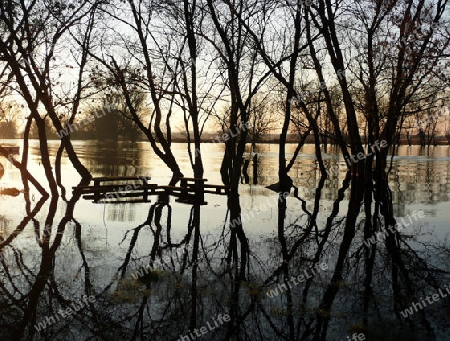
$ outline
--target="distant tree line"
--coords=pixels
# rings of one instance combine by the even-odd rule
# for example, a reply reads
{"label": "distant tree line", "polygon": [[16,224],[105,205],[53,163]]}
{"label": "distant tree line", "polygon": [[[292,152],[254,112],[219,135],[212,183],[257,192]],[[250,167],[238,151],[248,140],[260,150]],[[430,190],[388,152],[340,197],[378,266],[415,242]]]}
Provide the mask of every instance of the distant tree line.
{"label": "distant tree line", "polygon": [[[312,135],[319,169],[326,176],[322,155],[330,143],[336,145],[344,158],[361,153],[376,141],[387,140],[387,146],[365,160],[350,167],[352,173],[383,179],[388,166],[387,159],[403,137],[411,144],[415,137],[423,145],[436,143],[437,133],[449,135],[450,129],[447,124],[449,97],[449,64],[448,1],[429,2],[424,0],[339,1],[319,0],[310,2],[269,0],[229,1],[198,0],[162,1],[115,0],[78,2],[5,0],[0,2],[0,64],[1,96],[5,104],[11,96],[20,96],[24,114],[20,131],[24,140],[34,136],[39,138],[42,161],[52,192],[57,193],[60,159],[64,151],[82,177],[90,177],[90,173],[78,159],[71,142],[73,138],[116,138],[135,139],[143,134],[156,154],[173,174],[171,184],[175,184],[184,174],[172,151],[174,126],[181,127],[188,142],[187,151],[193,175],[202,179],[204,170],[201,149],[201,137],[213,117],[223,132],[251,121],[253,128],[223,141],[225,148],[221,169],[222,180],[237,196],[243,155],[248,142],[254,145],[262,135],[275,128],[279,129],[278,167],[279,190],[287,190],[292,184],[289,173],[305,141]],[[51,164],[46,141],[59,132],[90,119],[93,112],[107,106],[113,108],[110,114],[62,136],[54,170]],[[286,155],[287,136],[294,131],[298,134],[297,148],[290,160]],[[14,120],[3,118],[3,130],[12,134],[8,127]],[[231,219],[240,214],[233,211]]]}

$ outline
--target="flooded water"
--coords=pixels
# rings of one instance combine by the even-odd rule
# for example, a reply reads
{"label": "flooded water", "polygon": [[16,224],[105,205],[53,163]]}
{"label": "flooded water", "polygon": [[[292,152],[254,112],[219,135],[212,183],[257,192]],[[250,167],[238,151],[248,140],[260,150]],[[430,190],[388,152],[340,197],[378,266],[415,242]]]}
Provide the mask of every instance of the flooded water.
{"label": "flooded water", "polygon": [[[278,194],[264,187],[277,182],[278,145],[266,144],[257,146],[258,158],[257,178],[253,177],[253,165],[250,161],[247,183],[241,183],[239,202],[242,213],[243,239],[228,224],[227,195],[205,194],[206,205],[183,204],[171,198],[168,203],[153,195],[147,203],[95,203],[91,200],[72,198],[72,188],[81,180],[67,158],[63,159],[62,182],[67,192],[66,198],[43,200],[32,185],[28,202],[23,194],[16,196],[0,196],[0,245],[2,258],[0,269],[0,340],[339,340],[358,339],[373,340],[449,340],[450,297],[445,296],[448,279],[450,152],[449,146],[438,146],[430,149],[402,146],[393,160],[389,181],[394,217],[404,225],[394,247],[381,239],[366,248],[367,236],[363,232],[364,214],[359,216],[349,245],[343,233],[348,212],[350,189],[345,189],[346,166],[333,151],[324,155],[326,167],[333,170],[331,178],[321,183],[313,146],[305,145],[290,173],[299,195],[289,194],[281,232]],[[75,149],[82,163],[96,176],[128,176],[151,177],[150,183],[167,184],[172,174],[146,143],[106,143],[74,141]],[[202,153],[208,183],[221,184],[220,169],[224,145],[203,144]],[[30,143],[29,170],[45,188],[47,182],[40,160],[37,140]],[[0,180],[0,187],[24,189],[20,173],[2,158],[6,173]],[[192,176],[186,144],[173,144],[173,151],[185,176]],[[244,278],[236,271],[245,260]],[[53,158],[59,143],[50,141]],[[288,157],[292,156],[296,145],[288,145]],[[248,250],[243,250],[244,238],[248,243]]]}

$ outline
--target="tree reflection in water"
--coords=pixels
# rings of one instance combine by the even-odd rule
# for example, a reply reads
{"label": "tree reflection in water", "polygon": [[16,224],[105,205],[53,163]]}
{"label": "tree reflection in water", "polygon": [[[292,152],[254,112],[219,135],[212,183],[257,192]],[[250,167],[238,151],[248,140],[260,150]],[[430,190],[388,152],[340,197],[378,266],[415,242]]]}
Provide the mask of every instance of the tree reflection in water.
{"label": "tree reflection in water", "polygon": [[[359,216],[364,186],[348,173],[326,219],[320,219],[321,195],[326,178],[319,180],[312,211],[308,210],[305,200],[299,196],[278,199],[278,219],[277,238],[257,243],[245,237],[245,223],[238,229],[230,229],[226,223],[217,236],[202,232],[201,211],[209,207],[192,203],[185,235],[177,239],[172,234],[172,207],[166,200],[151,204],[146,221],[125,233],[122,241],[129,244],[120,265],[107,283],[99,286],[91,267],[92,260],[82,237],[82,227],[73,213],[80,196],[75,196],[66,203],[59,202],[57,198],[43,198],[31,207],[12,233],[2,236],[0,248],[4,253],[9,247],[12,251],[1,262],[1,339],[108,340],[177,340],[182,335],[199,333],[204,340],[332,340],[341,339],[356,332],[365,334],[368,340],[410,339],[419,338],[432,340],[447,331],[448,326],[444,318],[449,311],[450,303],[444,299],[404,319],[400,313],[422,297],[445,286],[448,272],[446,258],[450,253],[446,244],[431,238],[418,247],[401,233],[389,234],[385,240],[368,247],[362,242],[374,228],[367,224],[369,219],[379,229],[384,229],[387,219],[380,213],[370,219]],[[73,224],[74,239],[81,262],[81,279],[73,280],[62,260],[62,238]],[[83,295],[95,295],[96,301],[83,310],[36,333],[34,324],[77,301]],[[328,270],[320,272],[296,286],[288,285],[282,294],[269,298],[267,291],[296,277],[321,262],[328,264]],[[33,254],[13,246],[22,237],[25,226],[32,226],[34,230]],[[220,314],[228,314],[231,320],[203,335],[198,330]],[[339,215],[339,206],[351,188],[348,214]],[[147,253],[138,257],[135,248],[139,239],[145,237]],[[149,266],[149,273],[137,279],[130,276],[141,266]],[[290,200],[300,200],[302,211],[297,213],[289,209]],[[241,210],[238,198],[230,197],[229,202],[237,212]],[[38,217],[47,211],[44,230]],[[62,218],[56,222],[55,217],[58,210],[64,210]],[[375,202],[375,209],[387,203]]]}

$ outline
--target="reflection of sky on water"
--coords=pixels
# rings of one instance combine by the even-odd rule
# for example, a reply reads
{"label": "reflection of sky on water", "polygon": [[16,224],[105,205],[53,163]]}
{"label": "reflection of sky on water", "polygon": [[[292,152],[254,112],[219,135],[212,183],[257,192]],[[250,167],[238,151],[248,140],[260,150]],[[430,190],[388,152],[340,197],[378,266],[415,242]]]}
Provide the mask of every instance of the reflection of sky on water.
{"label": "reflection of sky on water", "polygon": [[[450,210],[448,209],[449,187],[450,150],[448,146],[440,146],[430,149],[430,156],[423,156],[427,151],[417,146],[409,147],[401,145],[398,155],[394,159],[390,182],[393,198],[394,211],[397,217],[403,217],[415,210],[424,209],[426,216],[424,220],[435,227],[440,236],[445,236],[447,224],[450,219]],[[151,183],[166,184],[172,175],[166,166],[153,153],[148,143],[138,143],[134,146],[128,143],[119,144],[75,141],[74,145],[79,156],[95,176],[113,176],[124,175],[151,176]],[[252,163],[249,167],[250,184],[240,187],[242,212],[252,218],[243,220],[249,233],[270,233],[275,229],[277,204],[273,200],[276,194],[263,187],[277,181],[277,156],[278,146],[274,144],[267,144],[256,147],[262,156],[259,157],[258,181],[261,185],[252,185]],[[77,203],[75,212],[83,225],[102,226],[106,223],[110,227],[115,222],[134,224],[143,220],[147,216],[148,204],[127,204],[113,205],[93,204],[89,201],[81,200]],[[315,188],[320,177],[315,162],[314,147],[308,144],[303,149],[290,174],[299,190],[300,195],[307,200],[307,209],[312,209]],[[332,167],[339,163],[340,172],[325,184],[319,212],[325,215],[331,211],[333,201],[345,175],[346,167],[344,160],[332,153],[323,155],[327,167]],[[206,230],[214,230],[223,224],[226,212],[226,197],[206,194],[206,201],[210,204],[202,208],[202,227]],[[220,184],[220,164],[222,157],[223,144],[209,143],[202,145],[206,178],[212,183]],[[6,197],[0,199],[9,203],[0,207],[0,214],[14,221],[14,217],[20,217],[25,214],[20,196],[16,198]],[[38,165],[39,161],[37,141],[31,141],[30,146],[31,156],[29,162],[30,171],[42,184],[46,183],[42,167]],[[172,199],[172,204],[176,209],[176,214],[172,218],[175,230],[179,225],[183,231],[189,214],[190,207],[176,202]],[[185,144],[173,144],[174,153],[186,176],[191,176],[189,160]],[[1,182],[2,187],[22,187],[19,173],[9,164],[5,164],[5,175]],[[79,177],[67,159],[63,159],[63,183],[69,190],[79,182]],[[294,198],[289,198],[289,210],[295,213],[299,208],[300,202]],[[344,200],[340,205],[340,214],[345,214],[348,203],[348,191]],[[56,152],[57,141],[50,141],[51,152]],[[288,145],[288,158],[292,155],[295,145]],[[268,206],[265,212],[261,211],[262,205]]]}
{"label": "reflection of sky on water", "polygon": [[[449,146],[440,146],[430,149],[429,156],[423,156],[427,151],[417,146],[409,147],[401,145],[398,155],[394,159],[390,182],[393,198],[394,211],[397,217],[406,216],[414,210],[423,209],[426,214],[425,221],[435,226],[440,235],[445,236],[447,224],[450,219],[450,209],[448,211],[450,151]],[[148,143],[141,142],[134,145],[123,143],[119,144],[75,141],[74,145],[79,156],[95,176],[113,176],[124,175],[151,176],[151,183],[165,184],[169,181],[171,174],[161,160],[154,155]],[[258,181],[260,185],[240,185],[242,212],[253,219],[244,220],[249,233],[269,233],[274,230],[277,205],[272,203],[275,193],[263,187],[277,181],[277,156],[278,146],[274,144],[267,144],[256,147],[262,156],[259,157]],[[132,224],[143,220],[147,214],[148,204],[129,204],[111,205],[93,204],[89,201],[81,200],[76,206],[76,213],[82,224],[103,226],[106,221],[110,225],[114,222],[128,222]],[[314,193],[320,177],[316,164],[313,145],[306,145],[302,150],[296,163],[290,173],[301,196],[307,200],[307,208],[312,209]],[[322,195],[320,211],[325,215],[331,211],[333,201],[345,175],[346,167],[344,160],[332,153],[323,155],[327,167],[334,167],[338,161],[340,172],[326,183]],[[205,230],[214,229],[223,224],[226,212],[226,197],[206,194],[206,201],[210,204],[202,208],[202,225]],[[205,173],[205,177],[212,183],[220,184],[220,164],[222,157],[223,144],[214,143],[202,144]],[[0,207],[0,214],[13,220],[16,212],[20,217],[24,213],[21,197],[14,198],[4,197],[0,199],[9,203]],[[46,183],[42,167],[38,165],[39,161],[37,141],[31,141],[30,146],[31,156],[29,162],[30,171],[42,184]],[[173,151],[185,175],[191,176],[189,160],[185,144],[173,144]],[[5,164],[5,175],[1,182],[2,187],[21,187],[20,174],[9,164]],[[68,159],[63,159],[63,183],[69,189],[77,184],[79,178]],[[172,204],[178,212],[172,218],[175,229],[178,225],[183,229],[188,218],[189,206],[178,204],[172,198]],[[291,197],[289,209],[296,213],[301,203]],[[348,191],[346,198],[340,205],[341,214],[346,212],[348,201]],[[287,148],[287,158],[291,157],[296,146],[291,144]],[[56,152],[57,141],[50,141],[51,151]],[[252,183],[252,163],[248,171]],[[267,206],[267,210],[261,212],[262,205]],[[250,158],[250,154],[246,152],[246,157]]]}
{"label": "reflection of sky on water", "polygon": [[[398,157],[394,158],[393,169],[390,179],[395,217],[405,217],[414,211],[424,210],[426,217],[405,229],[401,233],[414,235],[409,241],[412,246],[420,248],[423,241],[445,242],[448,237],[448,223],[449,219],[448,190],[449,149],[446,145],[432,149],[431,156],[419,156],[423,151],[418,148],[401,147]],[[151,196],[152,203],[132,204],[95,204],[88,200],[80,200],[75,204],[74,217],[81,225],[83,250],[90,266],[93,286],[99,290],[109,283],[125,259],[133,231],[147,219],[150,207],[158,198]],[[252,256],[263,264],[259,266],[252,265],[252,272],[267,275],[280,264],[280,247],[277,241],[277,194],[263,187],[277,181],[277,145],[262,145],[257,147],[262,153],[258,173],[258,185],[252,185],[252,163],[249,167],[250,184],[243,184],[240,188],[240,200],[246,236],[252,248]],[[75,141],[74,145],[82,161],[94,175],[117,176],[122,175],[151,176],[151,183],[166,184],[172,175],[166,167],[151,151],[148,143],[139,143],[134,147],[127,143],[114,144]],[[79,296],[85,283],[82,268],[82,259],[75,241],[75,227],[73,223],[68,223],[55,259],[55,279],[75,297]],[[229,228],[223,229],[227,212],[227,196],[205,194],[205,200],[209,204],[201,207],[200,220],[201,239],[206,248],[229,238]],[[314,161],[313,146],[309,145],[304,148],[290,173],[310,213],[314,207],[314,197],[320,176]],[[340,172],[325,183],[319,208],[318,229],[323,229],[345,174],[345,163],[330,152],[323,157],[328,168],[339,164]],[[4,236],[9,235],[26,214],[22,196],[12,197],[2,196],[0,211]],[[154,237],[155,224],[142,228],[132,254],[127,274],[141,266],[147,265]],[[186,232],[192,206],[178,203],[172,197],[170,204],[172,209],[171,222],[171,243],[180,243]],[[285,222],[286,232],[289,237],[300,236],[309,219],[301,208],[302,202],[291,196],[288,200],[287,216]],[[205,167],[205,177],[211,183],[220,184],[219,172],[223,146],[218,144],[202,144]],[[30,222],[13,245],[30,245],[24,252],[24,262],[35,272],[39,264],[40,249],[36,244],[33,229]],[[43,171],[39,165],[38,146],[34,140],[31,144],[30,171],[42,184],[46,183]],[[185,144],[173,144],[173,150],[186,176],[192,176]],[[19,173],[8,164],[5,167],[5,175],[0,181],[3,187],[22,187]],[[79,179],[68,160],[63,159],[63,182],[69,192]],[[166,205],[162,210],[162,247],[167,241],[167,225],[168,209]],[[211,257],[214,270],[218,270],[225,253],[224,248],[220,247]],[[345,217],[348,205],[349,190],[341,203],[338,218]],[[42,225],[49,210],[48,201],[35,217]],[[429,264],[439,265],[443,258],[430,252],[426,258]],[[65,213],[66,204],[60,200],[55,219],[57,223]],[[337,253],[341,236],[336,231],[336,237],[329,245]],[[351,249],[357,249],[362,242],[360,233]],[[309,303],[310,308],[319,302],[314,295]],[[309,246],[301,250],[302,255],[309,257]],[[6,261],[14,264],[13,255],[9,252]],[[52,152],[56,151],[57,141],[50,142]],[[314,292],[322,289],[326,285],[322,283],[314,288]],[[296,145],[289,145],[288,149],[291,156]],[[201,274],[208,279],[209,274],[205,272]],[[39,195],[33,189],[35,196],[36,201]],[[339,335],[348,334],[344,329]],[[225,239],[220,238],[225,230]]]}

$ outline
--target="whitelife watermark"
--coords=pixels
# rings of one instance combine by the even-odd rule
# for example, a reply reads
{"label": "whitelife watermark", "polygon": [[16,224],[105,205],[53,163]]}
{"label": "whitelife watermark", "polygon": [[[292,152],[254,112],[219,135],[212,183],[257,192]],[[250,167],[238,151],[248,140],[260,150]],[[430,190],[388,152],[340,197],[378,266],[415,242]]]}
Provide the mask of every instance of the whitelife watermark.
{"label": "whitelife watermark", "polygon": [[[227,132],[221,135],[217,135],[210,140],[215,143],[227,142],[231,138],[233,138],[245,131],[252,128],[251,122],[247,121],[248,122],[241,122],[233,127],[237,131],[233,131],[232,128],[228,128]],[[305,95],[309,95],[312,94],[308,91],[302,91],[296,94],[298,95],[293,97],[288,102],[300,103],[299,102],[303,101]],[[313,3],[312,0],[298,0],[298,4],[303,4],[303,2],[306,6],[310,6]],[[341,79],[345,76],[345,71],[340,69],[336,71],[336,73],[338,78]],[[324,90],[327,86],[325,81],[319,83],[320,90]],[[196,156],[200,154],[199,148],[195,148],[195,154]]]}
{"label": "whitelife watermark", "polygon": [[[255,211],[258,216],[262,212],[263,212],[272,207],[276,204],[278,200],[283,200],[281,199],[289,196],[289,192],[285,192],[276,197],[275,197],[270,201],[268,197],[266,200],[267,204],[262,204],[251,210],[246,214],[241,214],[241,216],[237,218],[230,221],[230,228],[234,228],[238,225],[240,225],[245,221],[250,220],[255,217]],[[157,266],[159,261],[160,265],[164,262],[169,262],[171,255],[166,255],[160,259],[156,259],[154,263],[140,268],[132,273],[131,276],[132,278],[137,279],[147,274],[156,269],[155,263]],[[180,257],[185,251],[182,249],[177,249],[175,256]]]}
{"label": "whitelife watermark", "polygon": [[[78,123],[67,124],[67,126],[65,129],[61,129],[60,131],[56,133],[59,138],[64,138],[62,137],[67,136],[71,133],[78,130],[83,126],[87,126],[89,124],[111,112],[112,107],[110,106],[106,106],[99,110],[94,112],[94,115],[90,115],[86,118],[82,120]],[[102,114],[97,114],[99,113],[104,113]]]}
{"label": "whitelife watermark", "polygon": [[[191,341],[203,336],[204,335],[213,330],[222,326],[225,322],[229,322],[231,319],[229,315],[227,314],[222,315],[218,313],[217,317],[212,320],[214,323],[215,327],[213,327],[208,323],[210,322],[206,322],[208,329],[204,326],[198,329],[196,328],[191,332],[186,335],[180,335],[180,338],[176,341]],[[192,335],[193,332],[196,336]],[[218,320],[219,324],[217,322]]]}
{"label": "whitelife watermark", "polygon": [[[448,295],[443,293],[442,289],[438,288],[438,293],[433,294],[430,298],[430,296],[426,296],[424,301],[422,297],[419,300],[420,302],[413,303],[410,307],[405,309],[405,310],[400,312],[401,315],[405,318],[414,314],[414,312],[418,312],[420,310],[424,309],[428,305],[425,303],[425,299],[429,303],[427,304],[430,305],[434,303],[439,301],[442,298],[444,298],[448,296]],[[450,288],[447,287],[447,285],[444,285],[446,290],[448,294],[450,294]]]}
{"label": "whitelife watermark", "polygon": [[262,204],[251,210],[246,214],[241,214],[241,216],[230,221],[230,228],[235,228],[235,226],[240,225],[245,221],[243,220],[250,220],[255,217],[254,213],[255,211],[258,216],[261,212],[265,212],[268,209],[274,206],[277,202],[279,200],[285,199],[291,193],[287,192],[278,195],[278,197],[273,197],[272,199],[272,203],[267,197],[266,201],[268,205]]}
{"label": "whitelife watermark", "polygon": [[307,279],[311,278],[317,274],[320,270],[324,271],[328,269],[328,265],[323,262],[321,263],[316,263],[310,270],[310,274],[306,268],[303,272],[305,275],[301,274],[295,277],[290,278],[287,282],[283,283],[279,283],[276,288],[268,290],[266,294],[269,298],[275,297],[283,293],[283,286],[285,291],[287,291],[286,283],[292,290],[291,281],[295,286],[301,283]]}
{"label": "whitelife watermark", "polygon": [[[395,226],[388,226],[388,228],[383,231],[376,232],[372,237],[370,237],[363,241],[363,242],[368,248],[371,244],[372,245],[377,243],[377,239],[379,241],[383,241],[385,237],[389,235],[388,229],[391,233],[394,233],[401,230],[405,227],[409,226],[414,223],[413,222],[411,218],[411,215],[415,218],[413,220],[417,222],[419,218],[421,219],[425,217],[425,213],[421,210],[417,212],[415,209],[410,216],[409,214],[405,217],[401,219],[402,223],[397,222]],[[404,218],[408,218],[409,222],[409,224],[405,222]]]}
{"label": "whitelife watermark", "polygon": [[[233,138],[246,131],[247,130],[252,128],[251,124],[252,123],[248,121],[246,122],[241,122],[238,124],[234,126],[235,130],[234,132],[231,127],[229,128],[228,128],[227,132],[222,134],[223,135],[217,135],[210,140],[214,143],[228,142],[227,141],[231,138]],[[195,156],[197,156],[201,153],[199,148],[195,148]]]}
{"label": "whitelife watermark", "polygon": [[92,295],[88,297],[85,294],[79,302],[79,306],[75,305],[74,301],[68,308],[64,309],[59,309],[58,313],[51,316],[46,316],[44,321],[38,323],[34,325],[35,329],[39,332],[60,320],[59,314],[64,318],[70,317],[73,314],[77,312],[85,307],[89,305],[89,302],[94,303],[95,301],[95,296]]}
{"label": "whitelife watermark", "polygon": [[[355,164],[365,159],[369,156],[375,153],[375,149],[378,149],[379,152],[381,148],[384,148],[388,146],[388,144],[386,140],[376,140],[373,145],[368,144],[367,151],[367,153],[360,152],[356,155],[350,154],[349,157],[345,156],[344,157],[345,160],[348,166],[351,167],[353,162]],[[333,173],[338,174],[339,170],[339,166],[334,166],[336,167],[332,167],[329,171],[327,168],[326,172],[330,177]]]}
{"label": "whitelife watermark", "polygon": [[[364,341],[366,339],[365,334],[361,333],[357,334],[358,333],[354,333],[353,335],[352,333],[352,338],[349,337],[351,336],[347,336],[347,340],[350,341]],[[342,341],[346,341],[345,338],[344,340],[340,340]]]}
{"label": "whitelife watermark", "polygon": [[124,187],[119,187],[112,192],[106,193],[103,195],[102,199],[118,199],[123,196],[125,196],[127,192],[133,189],[134,190],[141,188],[141,187],[146,185],[151,178],[149,177],[140,177],[135,180],[137,180],[141,179],[143,181],[138,183],[134,182],[130,184],[124,185]]}
{"label": "whitelife watermark", "polygon": [[[289,196],[289,192],[285,192],[276,197],[272,198],[272,200],[266,199],[267,204],[262,204],[251,210],[246,214],[241,214],[241,217],[234,219],[230,221],[230,228],[234,228],[238,225],[240,225],[245,221],[250,220],[255,217],[255,211],[258,216],[262,212],[264,212],[268,209],[276,205],[277,201],[284,199]],[[163,262],[170,262],[172,255],[165,255],[161,259],[156,259],[154,263],[140,268],[132,273],[131,276],[132,278],[137,279],[149,273],[157,268],[157,265],[162,265]],[[176,257],[180,257],[186,252],[182,249],[177,249],[175,255]]]}

